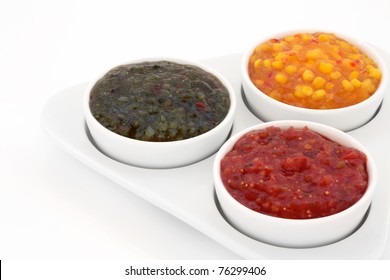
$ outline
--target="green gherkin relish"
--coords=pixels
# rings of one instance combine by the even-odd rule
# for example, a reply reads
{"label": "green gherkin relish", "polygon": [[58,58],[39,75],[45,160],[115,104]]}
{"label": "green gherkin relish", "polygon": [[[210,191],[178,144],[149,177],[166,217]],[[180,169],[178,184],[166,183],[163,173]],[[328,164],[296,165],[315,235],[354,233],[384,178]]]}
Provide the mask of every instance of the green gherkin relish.
{"label": "green gherkin relish", "polygon": [[228,91],[218,78],[196,66],[179,64],[167,61],[155,61],[124,65],[114,68],[97,81],[91,91],[89,104],[93,116],[106,128],[120,135],[138,140],[160,142],[173,141],[191,138],[207,132],[217,126],[227,115],[230,105],[230,100]]}

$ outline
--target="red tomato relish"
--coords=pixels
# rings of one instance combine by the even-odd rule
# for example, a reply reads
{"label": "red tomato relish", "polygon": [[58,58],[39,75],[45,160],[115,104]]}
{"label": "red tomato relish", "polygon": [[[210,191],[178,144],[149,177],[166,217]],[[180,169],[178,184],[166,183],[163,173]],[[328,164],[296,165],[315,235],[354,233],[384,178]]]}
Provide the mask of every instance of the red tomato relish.
{"label": "red tomato relish", "polygon": [[365,154],[353,148],[343,146],[305,127],[301,129],[291,127],[285,130],[272,126],[264,129],[250,132],[241,137],[235,144],[232,150],[225,155],[221,162],[221,178],[228,191],[238,202],[251,209],[258,212],[282,218],[299,219],[317,218],[331,215],[346,209],[358,201],[365,193],[368,183],[368,176],[366,168],[367,160]]}

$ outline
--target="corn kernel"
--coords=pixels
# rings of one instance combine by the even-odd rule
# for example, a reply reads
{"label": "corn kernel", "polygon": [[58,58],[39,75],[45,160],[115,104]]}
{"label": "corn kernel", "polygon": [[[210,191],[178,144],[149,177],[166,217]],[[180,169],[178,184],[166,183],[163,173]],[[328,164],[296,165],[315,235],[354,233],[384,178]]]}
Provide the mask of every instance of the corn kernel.
{"label": "corn kernel", "polygon": [[280,43],[283,47],[284,48],[288,46],[289,44],[283,40],[281,41],[280,42]]}
{"label": "corn kernel", "polygon": [[314,99],[323,99],[321,98],[325,97],[326,93],[326,91],[322,89],[318,90],[317,90],[313,92],[312,97]]}
{"label": "corn kernel", "polygon": [[352,85],[356,88],[359,88],[361,85],[362,83],[357,79],[355,78],[350,81]]}
{"label": "corn kernel", "polygon": [[259,69],[263,64],[262,65],[262,60],[261,59],[257,59],[254,63],[254,67],[257,69]]}
{"label": "corn kernel", "polygon": [[341,60],[342,58],[339,54],[338,52],[329,51],[330,56],[333,60],[338,61],[336,60]]}
{"label": "corn kernel", "polygon": [[330,45],[329,48],[330,48],[332,52],[338,53],[339,51],[339,47],[336,45]]}
{"label": "corn kernel", "polygon": [[253,63],[259,58],[257,56],[253,55],[252,55],[249,60],[250,65],[251,64],[255,64]]}
{"label": "corn kernel", "polygon": [[352,50],[356,53],[360,52],[359,51],[359,50],[356,46],[352,46]]}
{"label": "corn kernel", "polygon": [[320,34],[322,35],[318,36],[318,40],[321,42],[328,42],[329,41],[329,37],[325,34]]}
{"label": "corn kernel", "polygon": [[354,88],[353,84],[349,81],[347,80],[343,80],[342,83],[343,88],[347,90],[348,91],[352,91]]}
{"label": "corn kernel", "polygon": [[350,58],[354,60],[360,60],[361,58],[361,54],[352,54],[348,56],[350,57]]}
{"label": "corn kernel", "polygon": [[331,73],[333,69],[333,65],[331,63],[321,62],[320,63],[318,66],[318,70],[323,73],[326,74],[327,74]]}
{"label": "corn kernel", "polygon": [[302,91],[302,86],[297,86],[295,90],[294,95],[299,98],[304,98],[305,96],[303,92]]}
{"label": "corn kernel", "polygon": [[308,34],[302,34],[301,39],[302,37],[302,41],[306,42],[311,40],[312,39],[312,35]]}
{"label": "corn kernel", "polygon": [[286,73],[292,75],[290,74],[294,74],[297,70],[297,67],[294,65],[288,65],[287,67],[286,65],[285,71]]}
{"label": "corn kernel", "polygon": [[349,59],[347,58],[342,60],[342,65],[346,68],[350,68],[351,66],[351,62],[353,62]]}
{"label": "corn kernel", "polygon": [[315,78],[314,79],[312,83],[313,87],[317,89],[323,86],[326,82],[327,81],[323,78],[319,76],[318,76]]}
{"label": "corn kernel", "polygon": [[354,71],[350,73],[348,78],[351,80],[359,77],[359,73],[360,72]]}
{"label": "corn kernel", "polygon": [[271,49],[271,45],[268,44],[268,43],[264,43],[262,44],[257,47],[256,46],[255,52],[261,54],[263,52],[267,51]]}
{"label": "corn kernel", "polygon": [[313,89],[309,86],[303,86],[302,89],[302,93],[306,96],[311,96],[313,92]]}
{"label": "corn kernel", "polygon": [[371,68],[368,71],[368,73],[369,77],[377,79],[380,79],[381,77],[381,71],[377,68],[373,68],[375,67]]}
{"label": "corn kernel", "polygon": [[288,57],[288,53],[284,52],[281,52],[279,53],[275,56],[275,60],[283,60],[287,58]]}
{"label": "corn kernel", "polygon": [[307,69],[302,73],[302,78],[306,81],[310,82],[311,81],[314,79],[314,74],[311,70]]}
{"label": "corn kernel", "polygon": [[295,37],[294,39],[294,36],[287,36],[287,38],[286,36],[284,40],[287,42],[291,42],[294,41]]}
{"label": "corn kernel", "polygon": [[273,49],[273,51],[278,52],[283,51],[283,45],[279,43],[274,43],[272,47]]}
{"label": "corn kernel", "polygon": [[321,49],[317,48],[316,49],[310,50],[309,49],[306,53],[306,58],[309,60],[315,60],[321,58],[325,57],[324,56],[323,51]]}
{"label": "corn kernel", "polygon": [[282,69],[284,65],[284,63],[282,61],[278,60],[274,61],[272,63],[273,68],[277,69],[278,70]]}
{"label": "corn kernel", "polygon": [[366,90],[366,91],[370,93],[374,92],[375,88],[375,86],[372,81],[372,80],[368,78],[369,79],[365,79],[362,83],[361,87]]}
{"label": "corn kernel", "polygon": [[298,51],[302,49],[304,47],[298,44],[294,44],[292,48],[293,51]]}
{"label": "corn kernel", "polygon": [[275,75],[275,80],[280,83],[284,83],[283,84],[287,82],[287,78],[284,74],[280,73],[279,73]]}
{"label": "corn kernel", "polygon": [[342,74],[338,71],[334,72],[331,72],[329,75],[330,78],[334,80],[341,78]]}
{"label": "corn kernel", "polygon": [[340,44],[341,49],[347,50],[347,51],[351,50],[351,46],[350,44],[345,42],[346,41],[340,41],[339,46]]}
{"label": "corn kernel", "polygon": [[272,59],[265,59],[263,62],[263,66],[269,68],[270,68],[272,63],[271,60]]}

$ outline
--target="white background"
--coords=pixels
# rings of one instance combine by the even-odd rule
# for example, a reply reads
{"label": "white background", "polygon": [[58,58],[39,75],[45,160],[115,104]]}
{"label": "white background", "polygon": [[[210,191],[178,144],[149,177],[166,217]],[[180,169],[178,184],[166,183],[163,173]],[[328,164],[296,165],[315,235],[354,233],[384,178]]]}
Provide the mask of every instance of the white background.
{"label": "white background", "polygon": [[[376,45],[390,52],[390,39],[387,28],[390,24],[390,1],[384,0],[338,0],[316,1],[312,0],[224,1],[201,0],[191,1],[155,0],[131,1],[21,0],[0,0],[0,259],[234,259],[239,257],[189,226],[118,186],[85,166],[58,148],[43,132],[40,125],[41,110],[47,99],[63,88],[88,81],[107,67],[136,58],[151,56],[173,56],[181,58],[200,60],[217,56],[243,52],[250,45],[261,37],[278,32],[299,28],[337,31]],[[389,243],[382,258],[390,259]]]}

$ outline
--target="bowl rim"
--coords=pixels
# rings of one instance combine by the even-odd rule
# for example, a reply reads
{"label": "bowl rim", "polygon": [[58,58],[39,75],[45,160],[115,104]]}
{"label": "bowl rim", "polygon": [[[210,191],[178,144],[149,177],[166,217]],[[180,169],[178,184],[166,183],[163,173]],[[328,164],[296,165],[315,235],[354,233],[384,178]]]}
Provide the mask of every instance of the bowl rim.
{"label": "bowl rim", "polygon": [[[383,99],[386,85],[389,79],[387,66],[383,58],[373,46],[366,42],[336,31],[308,29],[293,29],[271,34],[267,36],[262,36],[262,40],[257,40],[251,44],[249,49],[245,52],[241,61],[241,67],[242,77],[246,84],[254,92],[264,98],[269,102],[276,106],[280,106],[284,110],[289,110],[298,113],[310,113],[320,115],[330,115],[339,112],[345,111],[345,112],[357,110],[365,106]],[[249,59],[258,45],[265,42],[270,39],[275,38],[282,38],[286,36],[301,33],[316,33],[314,32],[332,33],[357,47],[377,64],[382,74],[381,80],[379,85],[375,92],[368,98],[358,103],[345,107],[329,109],[316,109],[300,107],[292,105],[276,100],[264,93],[254,85],[248,74],[248,67]]]}
{"label": "bowl rim", "polygon": [[[300,225],[309,223],[312,224],[320,224],[347,218],[349,215],[365,205],[370,205],[377,183],[377,170],[375,162],[369,151],[356,139],[347,133],[333,127],[319,123],[310,121],[294,120],[279,120],[275,121],[266,122],[249,127],[237,133],[231,137],[225,142],[217,153],[213,165],[213,169],[214,185],[217,196],[221,195],[227,200],[230,205],[249,216],[254,220],[261,219],[265,221],[286,224]],[[311,130],[323,135],[333,141],[342,145],[346,145],[332,139],[336,136],[341,138],[342,142],[348,142],[350,146],[364,153],[367,158],[367,163],[368,183],[366,191],[359,200],[349,207],[337,213],[323,217],[300,219],[283,218],[262,213],[253,210],[245,206],[232,197],[224,185],[221,179],[220,167],[220,163],[223,157],[231,150],[233,146],[241,137],[249,132],[272,126],[278,127],[285,129],[291,126],[298,128],[302,128],[306,125]]]}
{"label": "bowl rim", "polygon": [[[92,125],[102,133],[116,139],[117,141],[128,142],[129,145],[134,144],[139,144],[150,146],[158,146],[162,148],[173,147],[179,145],[189,145],[199,141],[206,140],[230,123],[235,114],[237,103],[235,91],[229,81],[221,74],[217,71],[203,64],[196,61],[186,59],[170,57],[145,57],[130,60],[110,67],[101,73],[89,83],[84,92],[83,106],[85,118],[92,123]],[[96,82],[104,76],[109,71],[116,67],[131,64],[146,62],[153,62],[157,61],[167,61],[185,65],[190,65],[198,67],[207,72],[215,76],[226,88],[229,95],[230,105],[227,114],[221,122],[210,130],[206,132],[190,138],[179,140],[160,142],[148,141],[140,140],[120,135],[108,129],[98,122],[91,112],[89,104],[90,93]]]}

